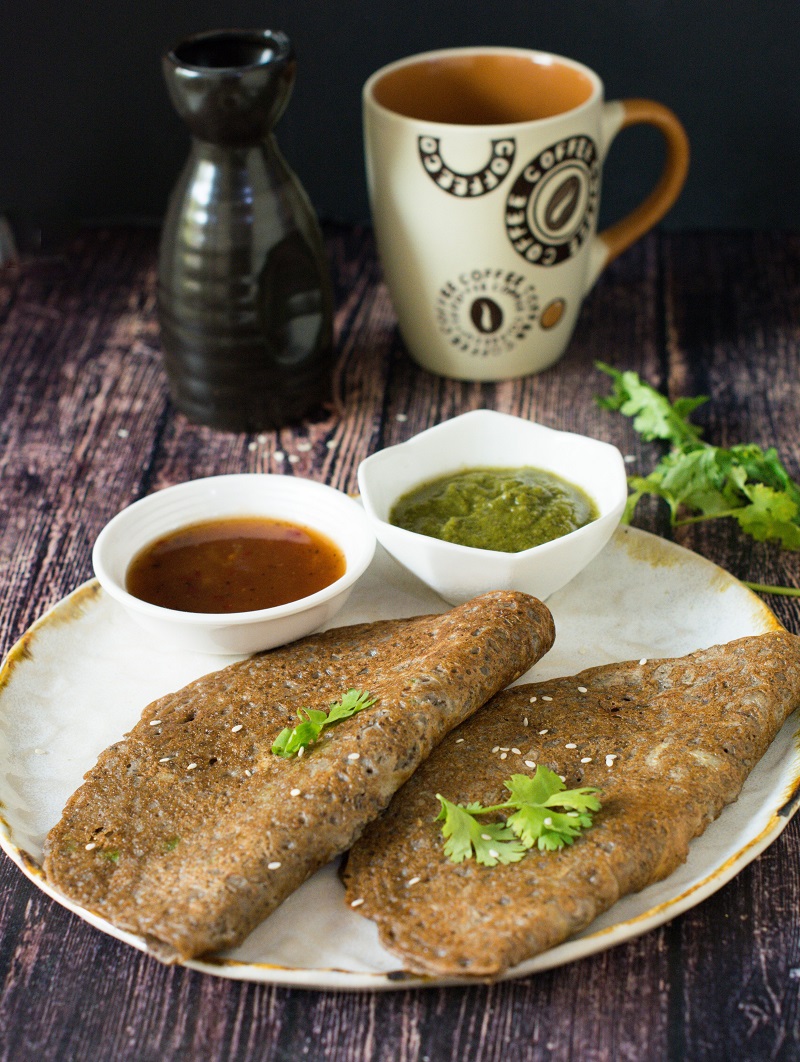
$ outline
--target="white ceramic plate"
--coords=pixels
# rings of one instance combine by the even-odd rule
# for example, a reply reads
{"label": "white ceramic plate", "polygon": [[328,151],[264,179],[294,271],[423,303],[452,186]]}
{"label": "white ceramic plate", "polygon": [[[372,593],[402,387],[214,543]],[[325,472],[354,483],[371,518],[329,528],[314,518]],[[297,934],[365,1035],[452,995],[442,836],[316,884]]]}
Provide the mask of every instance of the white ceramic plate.
{"label": "white ceramic plate", "polygon": [[[103,931],[140,949],[143,942],[55,895],[43,879],[39,865],[44,837],[100,751],[130,728],[150,700],[228,662],[226,657],[168,653],[153,643],[93,581],[78,588],[36,623],[10,652],[0,673],[0,845],[38,887]],[[762,602],[727,573],[697,555],[644,532],[622,527],[595,561],[548,602],[556,618],[556,646],[523,680],[549,678],[620,659],[678,655],[731,639],[776,628],[777,620]],[[508,978],[520,977],[603,950],[666,922],[716,891],[778,836],[795,808],[794,795],[800,783],[800,757],[795,742],[796,720],[789,721],[748,780],[740,797],[691,847],[688,862],[667,879],[617,903],[585,933],[509,971]],[[212,961],[189,961],[189,967],[228,978],[321,988],[380,989],[452,982],[405,977],[396,958],[381,948],[373,925],[345,906],[336,867],[330,864],[308,881],[236,949]],[[380,550],[336,622],[342,624],[445,610],[444,602]]]}

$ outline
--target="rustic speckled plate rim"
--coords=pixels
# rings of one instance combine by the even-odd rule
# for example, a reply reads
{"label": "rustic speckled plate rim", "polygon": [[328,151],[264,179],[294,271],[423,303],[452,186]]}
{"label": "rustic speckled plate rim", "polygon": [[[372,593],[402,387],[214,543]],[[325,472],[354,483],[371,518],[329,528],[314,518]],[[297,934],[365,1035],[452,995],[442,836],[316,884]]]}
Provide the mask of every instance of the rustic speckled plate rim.
{"label": "rustic speckled plate rim", "polygon": [[[795,754],[790,779],[771,795],[769,822],[739,848],[689,887],[627,919],[578,936],[507,971],[499,980],[517,979],[586,957],[648,932],[687,911],[717,891],[775,841],[800,805],[800,761],[794,717],[786,726],[792,730]],[[387,990],[434,986],[475,984],[470,978],[419,977],[398,969],[370,972],[356,971],[330,966],[315,968],[289,966],[259,961],[242,961],[222,955],[211,959],[186,961],[187,968],[231,979],[319,989],[350,990]],[[758,631],[777,629],[781,626],[767,606],[723,569],[673,543],[633,528],[620,528],[614,542],[654,568],[692,563],[702,565],[708,577],[708,588],[723,590],[734,586],[741,590],[752,608],[751,624]],[[96,580],[89,580],[52,607],[30,627],[9,652],[0,668],[0,703],[17,667],[32,660],[32,650],[38,635],[61,624],[78,623],[103,593]],[[0,799],[0,847],[22,871],[45,894],[99,930],[143,952],[149,951],[144,939],[116,927],[92,911],[76,905],[47,884],[38,860],[16,842],[13,830],[5,814],[5,806]]]}

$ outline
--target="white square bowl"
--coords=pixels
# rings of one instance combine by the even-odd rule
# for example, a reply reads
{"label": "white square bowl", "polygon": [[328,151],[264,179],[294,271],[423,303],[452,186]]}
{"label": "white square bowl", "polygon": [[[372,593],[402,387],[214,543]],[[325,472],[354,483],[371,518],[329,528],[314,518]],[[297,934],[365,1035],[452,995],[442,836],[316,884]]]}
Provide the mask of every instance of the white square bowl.
{"label": "white square bowl", "polygon": [[[390,554],[453,605],[485,592],[500,589],[517,589],[544,600],[576,576],[602,550],[620,521],[627,497],[627,482],[624,461],[616,446],[578,434],[558,431],[524,419],[489,410],[475,410],[437,425],[400,444],[384,449],[365,459],[359,466],[358,481],[363,503],[379,541]],[[439,477],[475,468],[512,468],[530,466],[549,471],[582,488],[596,504],[599,518],[567,535],[515,554],[463,546],[412,532],[392,525],[388,519],[394,503],[407,491]]]}

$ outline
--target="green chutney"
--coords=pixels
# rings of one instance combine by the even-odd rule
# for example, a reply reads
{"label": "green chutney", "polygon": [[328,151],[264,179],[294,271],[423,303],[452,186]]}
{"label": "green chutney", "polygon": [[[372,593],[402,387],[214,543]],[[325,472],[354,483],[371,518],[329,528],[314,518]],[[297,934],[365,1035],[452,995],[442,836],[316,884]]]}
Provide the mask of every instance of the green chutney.
{"label": "green chutney", "polygon": [[552,473],[533,467],[515,468],[478,468],[447,475],[422,484],[401,497],[392,508],[389,518],[391,524],[424,535],[467,546],[504,552],[518,552],[560,537],[596,519],[599,515],[596,505],[583,490]]}

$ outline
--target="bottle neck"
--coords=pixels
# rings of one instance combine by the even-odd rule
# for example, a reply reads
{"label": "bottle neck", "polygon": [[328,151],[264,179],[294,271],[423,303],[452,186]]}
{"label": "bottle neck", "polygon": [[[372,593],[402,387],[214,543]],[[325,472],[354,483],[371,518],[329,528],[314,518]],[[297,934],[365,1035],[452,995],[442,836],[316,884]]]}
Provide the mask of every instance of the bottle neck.
{"label": "bottle neck", "polygon": [[199,35],[180,44],[161,61],[171,100],[194,137],[203,142],[229,147],[248,147],[266,140],[286,107],[293,87],[296,65],[288,39],[283,34],[255,31],[226,31]]}

